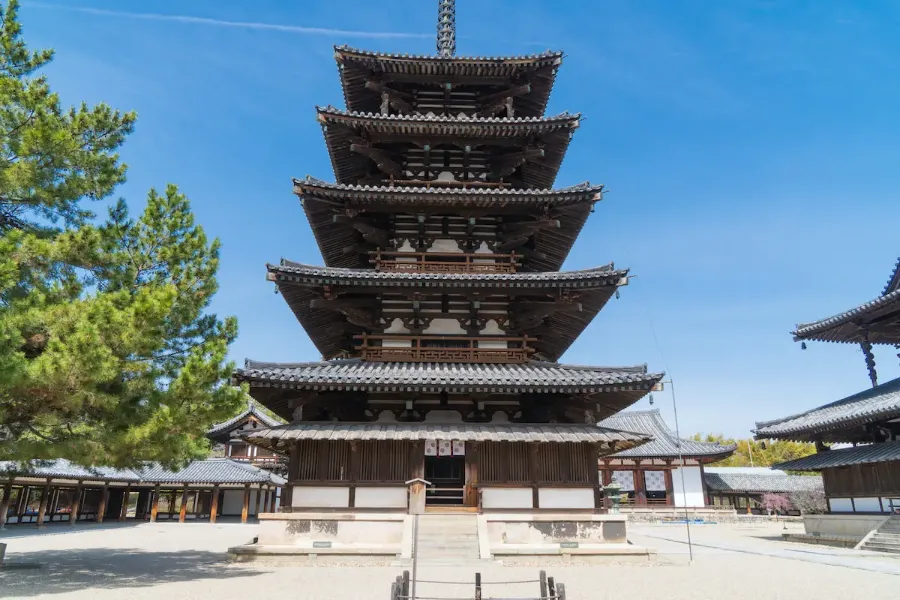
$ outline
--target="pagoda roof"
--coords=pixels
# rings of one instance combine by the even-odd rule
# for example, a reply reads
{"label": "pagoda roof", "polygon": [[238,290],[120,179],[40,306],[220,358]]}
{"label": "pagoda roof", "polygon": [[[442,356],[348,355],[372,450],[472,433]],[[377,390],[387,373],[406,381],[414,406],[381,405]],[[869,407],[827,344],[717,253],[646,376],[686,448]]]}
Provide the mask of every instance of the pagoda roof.
{"label": "pagoda roof", "polygon": [[[556,361],[582,332],[620,286],[628,284],[628,270],[615,269],[612,265],[578,271],[552,272],[478,273],[381,272],[370,269],[350,269],[312,266],[283,260],[280,265],[267,265],[269,279],[275,281],[282,295],[322,355],[331,358],[351,349],[347,318],[336,310],[310,307],[310,300],[323,297],[324,286],[338,286],[365,294],[374,294],[392,290],[417,288],[424,292],[439,293],[494,292],[498,295],[527,297],[559,293],[564,290],[577,293],[577,301],[581,306],[579,311],[556,311],[547,317],[544,331],[533,345],[542,358]],[[361,327],[356,327],[357,334],[365,330]]]}
{"label": "pagoda roof", "polygon": [[573,366],[541,361],[531,361],[521,364],[439,363],[393,363],[369,362],[358,359],[338,359],[327,361],[300,363],[272,363],[247,360],[243,368],[235,371],[234,378],[236,382],[249,382],[252,387],[273,387],[318,390],[347,390],[377,392],[415,391],[432,393],[445,392],[479,393],[489,391],[505,393],[550,393],[589,394],[607,392],[638,391],[641,397],[663,378],[662,373],[648,373],[647,366],[613,367]]}
{"label": "pagoda roof", "polygon": [[873,344],[900,344],[900,260],[899,258],[887,283],[880,296],[856,307],[833,316],[813,322],[797,325],[793,334],[795,341],[812,340],[851,343],[859,343],[867,341]]}
{"label": "pagoda roof", "polygon": [[647,438],[639,434],[608,429],[592,425],[580,424],[515,424],[461,423],[457,424],[368,422],[362,423],[318,422],[302,422],[254,432],[245,438],[248,442],[278,451],[284,451],[285,445],[303,440],[344,441],[362,441],[441,440],[474,442],[590,443],[604,445],[607,451],[623,447],[631,447],[645,442]]}
{"label": "pagoda roof", "polygon": [[361,252],[347,253],[345,249],[360,244],[363,239],[350,223],[334,220],[335,209],[352,208],[370,215],[374,213],[405,213],[411,210],[459,211],[490,216],[527,214],[547,210],[561,223],[559,228],[534,233],[534,250],[544,256],[524,257],[523,269],[537,271],[555,271],[561,267],[596,202],[600,200],[604,186],[586,183],[559,189],[520,189],[489,187],[462,188],[437,186],[429,187],[390,185],[360,185],[328,183],[311,177],[301,180],[294,180],[294,192],[303,199],[303,206],[326,264],[335,267],[365,267],[368,263]]}
{"label": "pagoda roof", "polygon": [[439,141],[443,137],[457,142],[464,141],[481,144],[493,140],[524,145],[538,139],[544,147],[544,157],[528,159],[522,167],[525,187],[551,188],[572,135],[579,124],[581,115],[565,113],[551,117],[519,117],[515,118],[415,115],[386,115],[344,111],[330,107],[317,107],[318,119],[324,126],[324,134],[337,181],[341,183],[356,183],[367,175],[371,159],[351,151],[351,143],[362,134],[377,142],[415,138]]}
{"label": "pagoda roof", "polygon": [[818,471],[823,469],[892,461],[900,461],[900,441],[869,444],[837,449],[831,449],[808,456],[775,465],[778,469],[800,471]]}
{"label": "pagoda roof", "polygon": [[801,441],[811,441],[817,439],[834,442],[854,442],[872,439],[872,433],[865,430],[866,425],[900,418],[900,377],[845,398],[802,413],[774,420],[756,423],[755,435],[757,439],[783,439]]}
{"label": "pagoda roof", "polygon": [[727,457],[735,451],[736,444],[725,445],[712,442],[703,442],[677,437],[664,421],[658,409],[623,412],[607,418],[598,424],[604,427],[639,432],[651,437],[652,441],[639,447],[614,454],[611,458],[645,459],[656,458],[678,458],[679,456],[717,460]]}
{"label": "pagoda roof", "polygon": [[554,83],[557,71],[562,62],[563,52],[549,51],[533,55],[496,57],[452,56],[394,54],[361,50],[345,46],[335,46],[335,57],[340,67],[344,98],[349,109],[374,112],[379,108],[380,100],[377,94],[366,89],[366,81],[373,75],[389,82],[393,81],[440,84],[446,82],[480,85],[503,85],[527,80],[532,89],[527,95],[514,99],[517,112],[532,116],[542,114],[545,108]]}
{"label": "pagoda roof", "polygon": [[251,399],[247,402],[247,407],[239,414],[223,422],[213,425],[207,432],[207,437],[212,439],[219,438],[227,439],[229,433],[238,428],[252,418],[269,427],[276,426],[282,424],[278,419],[270,416],[259,408],[256,402]]}

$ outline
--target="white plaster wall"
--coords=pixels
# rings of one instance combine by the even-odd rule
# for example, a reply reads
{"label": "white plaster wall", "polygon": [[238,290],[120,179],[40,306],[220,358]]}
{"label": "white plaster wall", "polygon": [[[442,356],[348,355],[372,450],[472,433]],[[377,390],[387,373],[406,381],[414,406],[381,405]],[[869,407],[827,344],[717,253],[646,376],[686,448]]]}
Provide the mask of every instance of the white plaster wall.
{"label": "white plaster wall", "polygon": [[462,253],[455,240],[449,239],[436,239],[432,246],[426,251],[430,253]]}
{"label": "white plaster wall", "polygon": [[291,501],[292,507],[308,507],[337,508],[349,506],[349,487],[337,486],[294,486]]}
{"label": "white plaster wall", "polygon": [[482,507],[488,509],[524,508],[529,509],[533,508],[532,488],[482,488]]}
{"label": "white plaster wall", "polygon": [[885,519],[884,515],[828,514],[824,515],[807,515],[803,517],[804,526],[806,534],[812,534],[855,537],[861,539],[873,529],[879,526]]}
{"label": "white plaster wall", "polygon": [[844,512],[853,512],[853,504],[849,498],[829,498],[830,511],[835,513]]}
{"label": "white plaster wall", "polygon": [[499,327],[497,321],[493,319],[489,319],[485,324],[485,327],[479,332],[483,335],[505,335],[505,331]]}
{"label": "white plaster wall", "polygon": [[[242,514],[244,490],[224,490],[223,502],[218,514],[225,516]],[[248,515],[257,515],[257,490],[251,488]]]}
{"label": "white plaster wall", "polygon": [[508,348],[508,342],[502,341],[484,341],[478,340],[478,348],[493,349],[504,349]]}
{"label": "white plaster wall", "polygon": [[879,498],[875,497],[876,498],[854,498],[854,503],[856,512],[882,512]]}
{"label": "white plaster wall", "polygon": [[594,493],[592,488],[539,488],[538,493],[539,505],[540,509],[590,509],[594,508]]}
{"label": "white plaster wall", "polygon": [[384,334],[409,334],[409,330],[404,326],[402,320],[398,318],[394,318],[389,327],[384,330]]}
{"label": "white plaster wall", "polygon": [[438,318],[434,318],[429,325],[429,327],[423,330],[423,335],[446,335],[457,334],[462,335],[466,334],[466,330],[462,328],[456,319]]}
{"label": "white plaster wall", "polygon": [[[705,502],[701,470],[700,466],[686,466],[688,467],[674,469],[672,475],[674,494],[675,506],[680,507],[705,507]],[[682,486],[682,476],[684,480],[684,486]]]}
{"label": "white plaster wall", "polygon": [[355,506],[362,508],[407,508],[407,487],[357,487],[355,494]]}

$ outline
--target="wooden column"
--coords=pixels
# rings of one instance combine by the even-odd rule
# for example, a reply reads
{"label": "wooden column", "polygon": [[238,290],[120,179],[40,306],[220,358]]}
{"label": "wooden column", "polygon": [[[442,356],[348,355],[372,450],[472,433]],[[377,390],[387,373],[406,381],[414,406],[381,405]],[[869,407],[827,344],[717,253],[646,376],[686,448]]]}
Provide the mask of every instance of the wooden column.
{"label": "wooden column", "polygon": [[270,500],[270,507],[269,512],[275,513],[276,509],[276,504],[277,498],[278,486],[274,486],[271,491]]}
{"label": "wooden column", "polygon": [[7,514],[9,506],[9,502],[12,491],[12,482],[10,481],[4,485],[2,499],[0,499],[0,529],[4,529],[7,521]]}
{"label": "wooden column", "polygon": [[152,494],[153,494],[151,509],[150,522],[156,522],[157,520],[158,512],[159,508],[160,486],[158,483],[154,487]]}
{"label": "wooden column", "polygon": [[[613,480],[612,481],[613,470],[609,462],[605,460],[604,467],[602,471],[602,483],[604,487],[605,487],[611,484]],[[610,508],[611,502],[607,494],[604,491],[604,507],[608,509]]]}
{"label": "wooden column", "polygon": [[212,492],[210,510],[210,523],[215,523],[217,518],[218,507],[218,503],[220,488],[219,484],[214,484]]}
{"label": "wooden column", "polygon": [[73,525],[77,520],[80,507],[83,489],[81,480],[77,484],[70,507],[69,523]]}
{"label": "wooden column", "polygon": [[599,455],[601,447],[600,444],[591,444],[590,447],[591,452],[589,456],[590,464],[595,466],[591,471],[591,480],[594,493],[594,508],[596,512],[603,508],[602,483],[600,478],[599,465]]}
{"label": "wooden column", "polygon": [[643,471],[639,469],[633,469],[633,475],[634,487],[635,505],[646,505],[646,501],[645,482],[643,476]]}
{"label": "wooden column", "polygon": [[52,480],[48,477],[43,488],[39,507],[37,524],[38,528],[43,526],[51,492],[50,481]]}
{"label": "wooden column", "polygon": [[250,483],[245,484],[244,490],[242,510],[241,517],[241,522],[246,524],[248,517],[249,508],[250,490]]}
{"label": "wooden column", "polygon": [[257,493],[257,503],[256,509],[257,513],[257,519],[264,509],[263,494],[263,486],[264,485],[260,484]]}
{"label": "wooden column", "polygon": [[104,519],[105,514],[108,501],[109,493],[109,482],[106,482],[102,490],[101,495],[100,503],[98,508],[97,519],[96,519],[98,523],[102,523]]}
{"label": "wooden column", "polygon": [[539,480],[539,450],[537,442],[531,442],[528,446],[528,464],[531,482],[532,484],[532,494],[533,508],[537,509],[540,508],[539,497],[538,478]]}
{"label": "wooden column", "polygon": [[356,441],[350,441],[350,451],[348,459],[348,474],[349,488],[348,507],[353,508],[355,507],[356,486],[357,481],[358,449],[358,445]]}
{"label": "wooden column", "polygon": [[17,517],[17,522],[22,524],[22,519],[25,511],[30,493],[31,486],[23,486],[22,491],[18,499],[16,508],[15,513]]}
{"label": "wooden column", "polygon": [[[704,464],[699,462],[702,489],[704,505],[708,505],[710,504],[708,487],[705,478],[705,473]],[[687,498],[685,498],[685,504],[687,504]]]}
{"label": "wooden column", "polygon": [[179,522],[184,523],[186,519],[188,499],[189,490],[188,489],[188,484],[184,484],[182,494],[180,510],[179,515]]}
{"label": "wooden column", "polygon": [[120,513],[118,517],[118,522],[125,522],[127,519],[127,515],[129,503],[130,494],[131,490],[131,483],[128,483],[123,493],[122,500],[122,504],[120,509]]}
{"label": "wooden column", "polygon": [[666,469],[664,472],[666,492],[666,504],[670,506],[674,504],[674,486],[672,474],[672,460],[667,461]]}
{"label": "wooden column", "polygon": [[[410,446],[410,461],[411,469],[410,480],[417,479],[424,479],[424,454],[423,443],[420,441],[414,441]],[[409,503],[408,510],[410,514],[420,514],[424,513],[426,494],[425,484],[420,482],[416,482],[409,485]]]}

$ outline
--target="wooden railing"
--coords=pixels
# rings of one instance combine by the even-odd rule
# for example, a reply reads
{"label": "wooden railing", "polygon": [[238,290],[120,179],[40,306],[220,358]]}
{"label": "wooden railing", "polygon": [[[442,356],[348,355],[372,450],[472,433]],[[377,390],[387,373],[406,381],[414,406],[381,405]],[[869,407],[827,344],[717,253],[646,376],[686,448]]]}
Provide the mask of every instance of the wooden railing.
{"label": "wooden railing", "polygon": [[[524,337],[464,337],[449,335],[414,336],[394,335],[364,335],[353,336],[360,343],[357,347],[363,360],[387,362],[450,362],[473,363],[524,363],[535,350],[528,345],[536,338]],[[503,343],[506,347],[499,348],[479,347],[483,343]],[[394,345],[398,342],[404,342],[404,346]]]}
{"label": "wooden railing", "polygon": [[519,256],[515,254],[485,254],[376,251],[369,253],[370,259],[374,264],[376,271],[393,272],[463,273],[512,273],[517,271]]}

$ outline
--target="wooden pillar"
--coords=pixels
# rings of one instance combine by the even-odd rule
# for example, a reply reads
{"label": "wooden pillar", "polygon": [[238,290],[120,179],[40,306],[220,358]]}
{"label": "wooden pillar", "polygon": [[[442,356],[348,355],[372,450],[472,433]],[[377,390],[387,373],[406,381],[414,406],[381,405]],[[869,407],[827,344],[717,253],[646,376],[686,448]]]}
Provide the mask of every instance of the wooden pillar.
{"label": "wooden pillar", "polygon": [[674,505],[674,486],[672,474],[672,461],[667,461],[666,470],[664,471],[666,492],[666,504],[670,506]]}
{"label": "wooden pillar", "polygon": [[637,469],[633,469],[633,475],[634,487],[635,505],[646,505],[647,503],[646,499],[645,484],[643,474],[643,470]]}
{"label": "wooden pillar", "polygon": [[82,482],[79,481],[74,492],[70,507],[69,522],[70,524],[74,524],[77,520],[81,503],[81,499],[83,491]]}
{"label": "wooden pillar", "polygon": [[22,524],[22,518],[26,509],[28,500],[30,493],[31,486],[23,486],[22,491],[17,501],[15,513],[17,517],[17,522]]}
{"label": "wooden pillar", "polygon": [[464,442],[465,446],[465,459],[466,477],[464,493],[464,502],[465,506],[474,507],[478,506],[479,463],[480,448],[478,442]]}
{"label": "wooden pillar", "polygon": [[168,518],[170,522],[174,515],[174,509],[176,497],[176,493],[175,490],[168,490],[169,499],[168,508],[169,508],[168,513],[169,517]]}
{"label": "wooden pillar", "polygon": [[276,510],[277,496],[279,487],[274,485],[270,498],[270,512],[274,513]]}
{"label": "wooden pillar", "polygon": [[188,499],[188,484],[185,483],[183,488],[179,516],[179,522],[184,523],[186,519]]}
{"label": "wooden pillar", "polygon": [[118,522],[125,522],[127,518],[127,514],[128,510],[130,494],[131,490],[131,483],[128,483],[124,492],[123,491],[122,504],[120,509],[120,513],[118,517]]}
{"label": "wooden pillar", "polygon": [[215,523],[217,518],[218,506],[219,495],[220,487],[218,483],[213,486],[211,501],[210,512],[210,523]]}
{"label": "wooden pillar", "polygon": [[106,510],[108,504],[109,494],[109,482],[106,482],[101,492],[101,497],[98,509],[97,517],[96,521],[99,523],[103,522]]}
{"label": "wooden pillar", "polygon": [[[709,492],[705,477],[705,472],[704,465],[701,461],[699,464],[700,472],[701,484],[703,496],[704,505],[710,505]],[[685,504],[687,504],[687,498],[685,498]]]}
{"label": "wooden pillar", "polygon": [[[602,483],[604,488],[612,483],[613,469],[608,461],[604,461],[604,468],[602,471]],[[604,492],[604,507],[609,509],[611,505],[611,502],[608,495]]]}
{"label": "wooden pillar", "polygon": [[263,511],[265,506],[263,500],[263,486],[264,485],[260,484],[257,491],[256,513],[258,518]]}
{"label": "wooden pillar", "polygon": [[602,482],[600,478],[599,465],[599,456],[601,448],[601,444],[590,444],[590,453],[588,459],[593,468],[591,470],[591,480],[594,492],[594,510],[598,511],[603,508]]}
{"label": "wooden pillar", "polygon": [[38,513],[37,526],[41,527],[43,526],[51,492],[50,481],[52,480],[48,477],[43,488]]}
{"label": "wooden pillar", "polygon": [[539,480],[539,448],[537,442],[528,443],[528,464],[532,489],[532,496],[533,508],[537,509],[540,508],[539,497],[538,478]]}
{"label": "wooden pillar", "polygon": [[348,507],[353,508],[355,507],[356,486],[357,480],[358,456],[358,445],[356,441],[349,442],[350,447],[350,451],[348,459],[348,476],[349,486]]}
{"label": "wooden pillar", "polygon": [[241,522],[246,524],[249,510],[250,488],[250,483],[245,484],[244,490],[242,510],[241,517]]}
{"label": "wooden pillar", "polygon": [[150,522],[156,522],[158,514],[159,507],[160,489],[160,485],[156,484],[152,493],[153,495],[151,508]]}
{"label": "wooden pillar", "polygon": [[12,482],[10,481],[4,485],[2,499],[0,499],[0,529],[4,529],[7,521],[7,516],[12,489]]}

